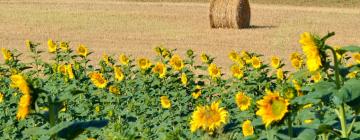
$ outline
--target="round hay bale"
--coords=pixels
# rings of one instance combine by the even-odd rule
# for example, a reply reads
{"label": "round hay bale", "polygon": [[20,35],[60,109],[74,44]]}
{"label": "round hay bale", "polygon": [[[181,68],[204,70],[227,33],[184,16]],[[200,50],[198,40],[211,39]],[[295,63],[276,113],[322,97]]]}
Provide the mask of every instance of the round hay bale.
{"label": "round hay bale", "polygon": [[210,22],[210,26],[213,28],[239,28],[237,29],[244,28],[248,28],[250,25],[250,14],[251,16],[249,1],[247,0],[211,0],[210,3],[209,16]]}

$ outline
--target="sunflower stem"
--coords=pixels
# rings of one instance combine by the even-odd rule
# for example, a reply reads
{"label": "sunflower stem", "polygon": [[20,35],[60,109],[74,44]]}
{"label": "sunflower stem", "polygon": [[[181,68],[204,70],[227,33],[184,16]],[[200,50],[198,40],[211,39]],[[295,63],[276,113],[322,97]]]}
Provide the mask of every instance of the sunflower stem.
{"label": "sunflower stem", "polygon": [[[346,119],[345,110],[345,104],[343,103],[340,104],[338,108],[338,115],[341,125],[341,134],[342,138],[348,138]],[[332,50],[331,51],[333,55],[334,61],[335,68],[334,66],[335,76],[335,80],[336,88],[339,89],[341,88],[341,84],[339,70],[339,61],[337,59],[336,53],[334,49],[332,47],[328,46],[326,46],[326,49]]]}
{"label": "sunflower stem", "polygon": [[287,121],[288,125],[288,135],[290,138],[290,140],[292,139],[293,135],[292,122],[291,118],[291,114],[290,114],[287,120],[288,122]]}

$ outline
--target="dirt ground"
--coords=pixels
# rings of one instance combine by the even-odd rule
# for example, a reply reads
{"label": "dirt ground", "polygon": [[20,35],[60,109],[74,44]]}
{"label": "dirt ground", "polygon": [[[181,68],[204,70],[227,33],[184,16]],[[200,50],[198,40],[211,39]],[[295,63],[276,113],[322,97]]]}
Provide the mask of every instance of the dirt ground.
{"label": "dirt ground", "polygon": [[0,47],[18,49],[26,53],[24,42],[27,38],[36,42],[42,43],[45,49],[47,39],[70,41],[72,47],[76,48],[79,43],[87,45],[94,53],[92,58],[97,59],[104,53],[115,55],[123,53],[138,57],[153,57],[155,54],[153,50],[154,46],[162,44],[168,48],[178,48],[178,53],[184,55],[187,49],[192,49],[197,53],[205,52],[210,55],[216,57],[216,62],[227,71],[231,63],[227,56],[231,50],[245,50],[264,54],[264,60],[274,55],[280,56],[286,63],[290,53],[301,50],[298,42],[299,36],[302,32],[307,31],[323,35],[331,31],[336,31],[336,36],[330,40],[330,44],[337,45],[360,44],[360,9],[323,8],[251,4],[252,16],[251,22],[252,28],[240,30],[230,29],[211,29],[209,25],[208,12],[208,3],[162,3],[107,1],[66,0],[38,1],[0,0]]}

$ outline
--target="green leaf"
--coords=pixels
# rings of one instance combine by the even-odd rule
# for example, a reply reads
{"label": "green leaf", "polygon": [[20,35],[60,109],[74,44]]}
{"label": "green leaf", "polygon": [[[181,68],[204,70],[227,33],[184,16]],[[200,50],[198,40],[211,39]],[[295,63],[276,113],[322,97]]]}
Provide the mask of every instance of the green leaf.
{"label": "green leaf", "polygon": [[309,93],[303,96],[299,96],[295,98],[295,99],[290,102],[294,103],[301,104],[301,105],[311,103],[317,103],[326,96],[327,96],[335,92],[336,92],[335,86],[337,86],[332,82],[321,81],[321,82],[314,84],[309,87],[305,87],[305,88],[313,89]]}
{"label": "green leaf", "polygon": [[345,82],[343,87],[341,87],[341,89],[334,95],[340,100],[347,103],[349,106],[356,110],[360,108],[360,80],[356,79],[352,79]]}
{"label": "green leaf", "polygon": [[340,49],[343,50],[351,52],[360,52],[360,47],[355,45],[351,45],[343,47]]}
{"label": "green leaf", "polygon": [[303,130],[295,140],[315,140],[316,138],[316,134],[315,130],[311,129],[307,129]]}
{"label": "green leaf", "polygon": [[94,121],[78,122],[73,122],[65,128],[61,130],[58,134],[59,137],[66,139],[71,139],[75,138],[83,132],[88,129],[95,128],[101,128],[107,125],[108,123],[108,121],[106,120],[92,120]]}
{"label": "green leaf", "polygon": [[29,128],[23,131],[25,132],[22,132],[26,135],[33,135],[31,136],[38,135],[44,135],[48,134],[48,130],[38,127],[33,127],[35,128]]}

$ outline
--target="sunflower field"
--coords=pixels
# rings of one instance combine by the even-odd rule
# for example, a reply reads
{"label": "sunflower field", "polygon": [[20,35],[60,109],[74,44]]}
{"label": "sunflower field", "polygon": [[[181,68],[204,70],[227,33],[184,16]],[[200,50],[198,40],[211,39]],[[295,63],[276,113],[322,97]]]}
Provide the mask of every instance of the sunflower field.
{"label": "sunflower field", "polygon": [[[38,43],[26,40],[24,45],[32,53],[25,55],[29,58],[26,63],[18,59],[24,55],[16,50],[2,49],[3,57],[5,61],[0,67],[0,109],[0,139],[168,139],[266,139],[270,140],[285,139],[307,140],[316,139],[322,140],[335,139],[360,139],[360,122],[358,117],[360,110],[360,47],[352,45],[346,46],[331,46],[326,43],[327,39],[333,37],[336,33],[329,33],[322,37],[306,32],[301,34],[299,42],[303,51],[302,53],[295,52],[289,55],[289,60],[294,70],[290,71],[285,71],[285,61],[276,56],[272,57],[268,64],[262,59],[262,55],[251,52],[241,51],[233,51],[229,53],[229,57],[233,62],[229,72],[223,72],[214,62],[214,58],[204,53],[198,55],[189,49],[184,57],[176,54],[176,50],[170,50],[160,46],[155,48],[156,57],[152,59],[146,58],[133,58],[125,54],[121,54],[115,57],[104,54],[98,64],[91,62],[88,57],[92,53],[86,46],[81,44],[72,49],[69,42],[48,40],[47,45],[42,46]],[[45,55],[51,59],[46,61],[42,59]]]}

